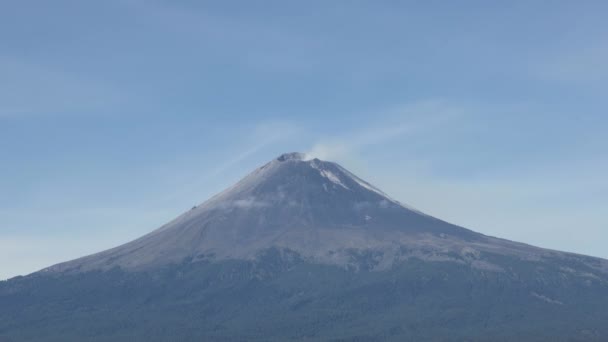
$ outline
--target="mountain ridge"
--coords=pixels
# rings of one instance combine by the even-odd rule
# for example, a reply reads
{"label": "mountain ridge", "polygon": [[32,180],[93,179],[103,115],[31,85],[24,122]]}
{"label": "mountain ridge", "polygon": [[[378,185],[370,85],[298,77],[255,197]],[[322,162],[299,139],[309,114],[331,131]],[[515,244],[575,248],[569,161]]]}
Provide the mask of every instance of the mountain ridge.
{"label": "mountain ridge", "polygon": [[141,238],[112,249],[50,267],[30,275],[0,282],[0,341],[101,342],[120,341],[462,341],[605,341],[608,337],[608,260],[550,250],[480,234],[419,212],[397,202],[337,164],[293,153],[283,155],[260,167],[228,189]]}
{"label": "mountain ridge", "polygon": [[[309,261],[346,267],[352,265],[353,252],[365,251],[376,254],[378,259],[377,270],[388,269],[400,261],[412,257],[438,261],[461,261],[461,256],[471,260],[471,266],[499,271],[500,267],[479,257],[484,252],[515,256],[531,260],[556,257],[577,258],[576,254],[549,250],[503,239],[487,236],[446,222],[402,204],[338,164],[313,158],[303,153],[294,152],[283,154],[258,168],[230,187],[157,229],[133,241],[109,250],[46,268],[42,272],[57,272],[120,268],[138,270],[180,262],[184,260],[199,261],[205,259],[253,259],[266,249],[276,248],[294,251]],[[601,271],[608,270],[607,261],[599,261]]]}

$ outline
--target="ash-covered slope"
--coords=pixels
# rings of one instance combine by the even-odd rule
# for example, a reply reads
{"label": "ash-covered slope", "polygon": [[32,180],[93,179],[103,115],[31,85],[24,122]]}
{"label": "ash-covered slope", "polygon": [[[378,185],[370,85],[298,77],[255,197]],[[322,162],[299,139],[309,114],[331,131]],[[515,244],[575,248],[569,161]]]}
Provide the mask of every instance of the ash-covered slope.
{"label": "ash-covered slope", "polygon": [[7,341],[359,341],[608,341],[608,271],[607,260],[548,250],[482,235],[420,213],[399,203],[336,164],[287,153],[256,170],[234,186],[160,228],[136,240],[110,250],[54,266],[28,276],[0,282],[0,341]]}
{"label": "ash-covered slope", "polygon": [[[188,261],[237,259],[249,261],[267,249],[276,248],[295,252],[307,261],[315,263],[357,267],[358,254],[374,255],[372,268],[379,270],[386,269],[401,261],[414,257],[425,260],[462,262],[466,259],[473,267],[499,270],[501,266],[480,257],[481,253],[487,252],[533,260],[550,257],[578,258],[574,255],[549,251],[509,241],[488,237],[429,216],[399,203],[381,191],[335,163],[307,158],[303,153],[290,153],[282,155],[254,171],[235,185],[156,230],[134,241],[110,250],[51,267],[44,271],[85,271],[118,267],[124,269],[141,270]],[[606,263],[600,262],[597,268],[604,268]]]}

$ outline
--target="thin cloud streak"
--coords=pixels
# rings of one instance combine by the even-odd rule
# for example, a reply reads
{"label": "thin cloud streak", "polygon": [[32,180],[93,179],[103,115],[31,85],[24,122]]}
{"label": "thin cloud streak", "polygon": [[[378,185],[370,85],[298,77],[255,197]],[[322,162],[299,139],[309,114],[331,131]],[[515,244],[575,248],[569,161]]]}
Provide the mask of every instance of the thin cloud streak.
{"label": "thin cloud streak", "polygon": [[250,129],[251,132],[249,137],[243,140],[247,141],[241,145],[251,146],[243,149],[242,152],[234,153],[225,152],[229,157],[218,165],[210,170],[202,176],[196,179],[191,180],[182,184],[179,190],[164,198],[164,201],[172,201],[178,198],[185,197],[193,193],[202,188],[207,184],[216,182],[220,175],[229,170],[234,168],[243,162],[259,153],[265,149],[280,142],[299,135],[300,131],[294,123],[282,121],[269,121],[256,124]]}
{"label": "thin cloud streak", "polygon": [[382,115],[375,113],[376,117],[385,118],[383,122],[371,124],[367,129],[350,132],[341,138],[326,140],[322,139],[313,144],[312,148],[306,153],[309,157],[330,160],[341,160],[351,158],[363,149],[367,147],[384,144],[409,133],[424,131],[447,123],[455,119],[464,113],[462,109],[455,107],[450,107],[439,101],[424,101],[399,107],[388,111],[384,111]]}
{"label": "thin cloud streak", "polygon": [[254,155],[263,149],[274,144],[298,134],[298,129],[294,124],[286,122],[264,122],[258,124],[254,127],[252,135],[249,139],[255,142],[252,146],[246,149],[242,152],[224,162],[219,166],[210,172],[209,176],[213,177],[236,165]]}

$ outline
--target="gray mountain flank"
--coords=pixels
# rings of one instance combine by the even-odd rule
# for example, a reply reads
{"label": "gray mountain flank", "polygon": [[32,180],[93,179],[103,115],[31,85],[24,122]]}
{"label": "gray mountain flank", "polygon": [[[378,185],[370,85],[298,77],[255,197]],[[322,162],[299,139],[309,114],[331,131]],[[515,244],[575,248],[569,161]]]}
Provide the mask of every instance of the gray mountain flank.
{"label": "gray mountain flank", "polygon": [[0,341],[98,342],[133,341],[438,341],[608,341],[608,269],[606,260],[539,248],[480,234],[426,215],[395,200],[335,163],[308,158],[300,153],[285,154],[259,168],[233,186],[141,238],[106,251],[50,267],[42,271],[0,282]]}
{"label": "gray mountain flank", "polygon": [[595,272],[608,273],[608,264],[606,260],[544,249],[480,234],[435,218],[400,203],[336,163],[308,158],[302,153],[287,153],[262,166],[228,189],[141,238],[109,250],[46,268],[41,272],[75,272],[111,269],[117,267],[127,270],[142,270],[186,262],[229,260],[253,260],[261,253],[271,248],[295,252],[308,262],[357,269],[357,255],[373,255],[373,270],[387,270],[400,262],[411,258],[467,264],[476,269],[503,272],[504,268],[484,255],[501,255],[529,261],[560,260],[585,264],[594,272],[573,271],[569,273],[582,277],[595,277]]}

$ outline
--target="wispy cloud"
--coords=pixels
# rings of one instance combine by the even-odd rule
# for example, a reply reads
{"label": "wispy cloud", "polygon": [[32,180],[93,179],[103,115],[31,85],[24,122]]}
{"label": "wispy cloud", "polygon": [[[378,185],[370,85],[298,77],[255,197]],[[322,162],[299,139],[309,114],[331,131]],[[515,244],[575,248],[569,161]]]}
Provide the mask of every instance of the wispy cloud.
{"label": "wispy cloud", "polygon": [[219,164],[216,168],[212,169],[208,176],[215,176],[236,165],[257,153],[267,147],[298,134],[298,128],[293,123],[284,121],[270,121],[255,124],[251,130],[250,136],[246,138],[244,143],[246,146],[243,150],[232,155],[227,159]]}
{"label": "wispy cloud", "polygon": [[235,150],[231,151],[227,149],[225,151],[226,158],[222,161],[218,162],[215,167],[210,168],[206,173],[196,178],[182,183],[178,190],[165,198],[165,201],[169,201],[197,191],[205,186],[215,182],[224,173],[251,158],[265,149],[285,140],[296,137],[300,134],[300,130],[294,123],[286,121],[264,121],[252,125],[248,130],[249,134],[244,137],[239,137],[239,141]]}
{"label": "wispy cloud", "polygon": [[217,203],[216,207],[222,209],[231,209],[235,208],[242,209],[251,209],[262,208],[270,206],[271,204],[270,202],[258,199],[254,197],[248,197],[246,198],[240,199],[232,201],[226,201]]}
{"label": "wispy cloud", "polygon": [[0,55],[0,108],[0,118],[58,115],[68,113],[78,113],[78,115],[89,115],[97,109],[115,107],[123,100],[123,96],[100,83],[89,79],[85,80],[79,77],[64,71],[58,70],[36,63],[28,61],[22,58],[17,59],[4,55]]}
{"label": "wispy cloud", "polygon": [[339,160],[350,158],[364,148],[389,142],[394,139],[405,136],[410,133],[424,131],[451,121],[464,113],[462,108],[450,106],[440,100],[433,100],[404,105],[388,110],[381,110],[376,113],[371,113],[376,120],[368,123],[362,123],[366,128],[347,133],[337,138],[319,139],[306,154],[314,158],[332,160]]}

